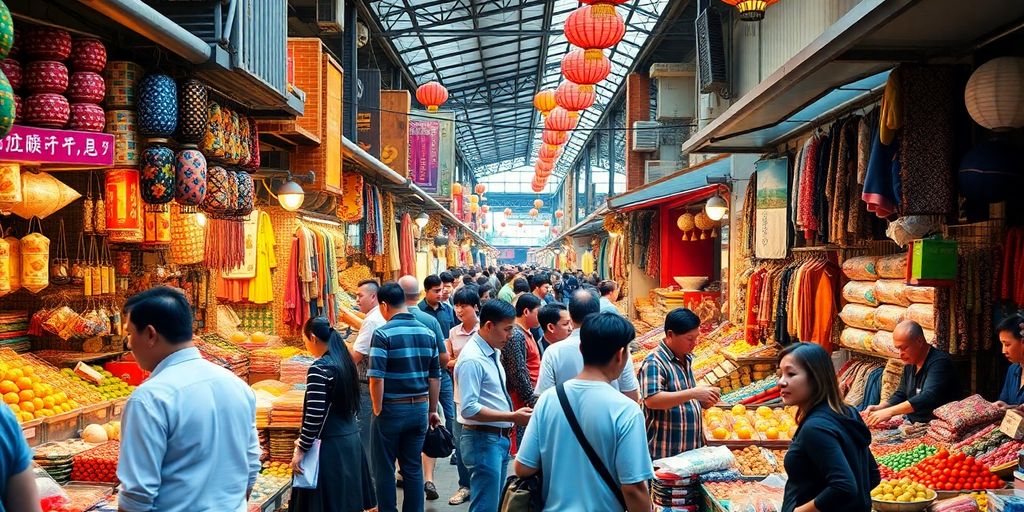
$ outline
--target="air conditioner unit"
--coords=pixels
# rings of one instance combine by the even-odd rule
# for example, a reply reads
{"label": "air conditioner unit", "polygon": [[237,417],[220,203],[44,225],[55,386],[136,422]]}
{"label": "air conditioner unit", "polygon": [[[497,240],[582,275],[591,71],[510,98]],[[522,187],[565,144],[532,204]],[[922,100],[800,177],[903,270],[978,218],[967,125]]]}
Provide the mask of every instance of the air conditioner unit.
{"label": "air conditioner unit", "polygon": [[653,79],[659,79],[669,77],[673,77],[694,76],[695,66],[691,63],[655,63],[650,66],[649,76]]}
{"label": "air conditioner unit", "polygon": [[649,160],[645,162],[645,183],[649,183],[670,175],[684,168],[683,162],[670,160]]}
{"label": "air conditioner unit", "polygon": [[638,152],[652,152],[657,151],[660,147],[659,127],[662,126],[656,121],[635,121],[632,126],[633,132],[633,139],[632,150]]}
{"label": "air conditioner unit", "polygon": [[691,70],[688,75],[670,76],[665,76],[657,80],[656,119],[660,121],[674,121],[686,119],[693,119],[695,115],[696,94],[695,73]]}
{"label": "air conditioner unit", "polygon": [[715,10],[707,7],[695,20],[700,91],[704,93],[728,94],[726,50],[723,34],[721,15]]}
{"label": "air conditioner unit", "polygon": [[731,100],[723,98],[714,94],[700,94],[698,101],[698,116],[697,129],[700,130],[727,110],[731,105]]}
{"label": "air conditioner unit", "polygon": [[339,33],[344,31],[344,0],[316,0],[317,24],[319,29],[325,32],[332,33]]}

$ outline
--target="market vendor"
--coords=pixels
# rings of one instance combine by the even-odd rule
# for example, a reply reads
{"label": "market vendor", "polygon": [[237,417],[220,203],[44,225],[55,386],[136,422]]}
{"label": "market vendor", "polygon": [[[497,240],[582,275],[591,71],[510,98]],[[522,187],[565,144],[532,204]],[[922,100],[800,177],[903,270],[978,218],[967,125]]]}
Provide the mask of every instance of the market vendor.
{"label": "market vendor", "polygon": [[946,353],[928,344],[921,326],[917,322],[908,320],[898,324],[893,332],[894,345],[899,352],[900,359],[905,364],[899,387],[886,403],[871,406],[866,409],[869,413],[867,420],[868,425],[872,426],[888,420],[894,416],[903,415],[913,423],[924,423],[933,419],[933,410],[943,405],[961,398],[961,389],[952,360]]}
{"label": "market vendor", "polygon": [[720,388],[697,385],[692,370],[692,353],[698,342],[700,321],[696,314],[685,308],[677,308],[667,315],[664,326],[665,340],[648,355],[639,368],[640,393],[646,420],[649,448],[653,460],[669,457],[704,446],[702,410],[715,405],[720,399]]}
{"label": "market vendor", "polygon": [[1009,316],[1001,322],[997,328],[998,335],[1002,348],[1002,353],[1011,363],[1004,381],[1003,387],[996,404],[1004,409],[1021,408],[1024,404],[1024,389],[1022,379],[1022,362],[1024,362],[1024,314],[1018,313]]}

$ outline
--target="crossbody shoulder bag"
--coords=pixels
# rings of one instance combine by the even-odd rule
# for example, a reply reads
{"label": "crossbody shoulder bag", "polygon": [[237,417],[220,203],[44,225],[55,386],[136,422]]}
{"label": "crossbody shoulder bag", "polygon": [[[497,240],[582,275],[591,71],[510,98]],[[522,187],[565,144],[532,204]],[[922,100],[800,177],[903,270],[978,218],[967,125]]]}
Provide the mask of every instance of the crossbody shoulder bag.
{"label": "crossbody shoulder bag", "polygon": [[568,400],[563,384],[557,384],[556,390],[558,398],[564,413],[575,436],[592,464],[608,487],[616,497],[623,509],[627,508],[623,493],[605,465],[586,438]]}

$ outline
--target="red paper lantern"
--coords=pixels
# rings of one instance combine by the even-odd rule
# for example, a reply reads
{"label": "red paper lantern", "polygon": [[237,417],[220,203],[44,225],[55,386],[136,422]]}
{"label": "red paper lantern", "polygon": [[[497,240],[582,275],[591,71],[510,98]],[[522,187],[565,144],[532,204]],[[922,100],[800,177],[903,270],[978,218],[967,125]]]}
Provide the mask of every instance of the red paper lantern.
{"label": "red paper lantern", "polygon": [[506,223],[505,222],[501,222],[500,225],[501,228],[505,228],[506,227]]}
{"label": "red paper lantern", "polygon": [[583,6],[572,12],[565,21],[564,33],[569,43],[584,49],[604,49],[612,47],[622,39],[625,33],[625,24],[622,18],[615,10],[614,5],[602,4],[591,6]]}
{"label": "red paper lantern", "polygon": [[474,188],[475,192],[480,195],[483,195],[486,191],[486,185],[482,184],[477,184]]}
{"label": "red paper lantern", "polygon": [[542,132],[542,141],[546,144],[557,146],[561,146],[567,142],[569,135],[569,133],[565,131],[557,131],[544,129]]}
{"label": "red paper lantern", "polygon": [[447,100],[449,95],[447,89],[442,85],[436,81],[432,81],[422,85],[417,89],[416,94],[417,101],[426,108],[427,112],[436,112],[439,106],[443,105]]}
{"label": "red paper lantern", "polygon": [[511,208],[507,208],[504,210],[504,214],[506,217],[511,215],[512,213],[512,212]]}
{"label": "red paper lantern", "polygon": [[567,132],[573,130],[576,126],[578,122],[578,116],[573,116],[565,109],[561,107],[555,107],[549,114],[545,121],[545,129]]}
{"label": "red paper lantern", "polygon": [[606,79],[611,72],[611,63],[601,50],[595,49],[588,50],[578,49],[565,54],[561,63],[561,68],[563,76],[570,81],[580,85],[584,89],[593,89],[593,85]]}
{"label": "red paper lantern", "polygon": [[546,116],[553,108],[557,106],[555,99],[555,91],[551,89],[546,89],[538,92],[534,98],[534,107]]}
{"label": "red paper lantern", "polygon": [[740,19],[744,21],[758,21],[763,20],[767,7],[777,2],[779,0],[723,0],[724,3],[735,6],[738,10]]}
{"label": "red paper lantern", "polygon": [[538,153],[538,159],[552,161],[558,158],[561,154],[561,147],[554,145],[542,145]]}
{"label": "red paper lantern", "polygon": [[536,208],[534,208],[529,211],[529,215],[534,218],[538,216],[539,212]]}
{"label": "red paper lantern", "polygon": [[543,200],[539,199],[535,199],[533,203],[535,208],[540,209],[538,208],[542,208],[544,204]]}
{"label": "red paper lantern", "polygon": [[518,222],[517,225],[518,228],[522,228],[523,227],[523,223],[522,222]]}
{"label": "red paper lantern", "polygon": [[543,223],[544,227],[550,227],[551,223],[549,220],[545,220]]}
{"label": "red paper lantern", "polygon": [[578,111],[584,110],[594,105],[596,98],[596,94],[593,87],[585,89],[581,86],[571,81],[563,81],[556,90],[555,98],[558,105],[568,111],[570,116],[574,115],[578,116]]}
{"label": "red paper lantern", "polygon": [[553,171],[549,170],[544,171],[536,168],[535,172],[535,176],[537,179],[546,181],[551,175]]}
{"label": "red paper lantern", "polygon": [[559,209],[560,210],[556,210],[555,215],[556,218],[560,219],[564,217],[564,213],[563,210]]}
{"label": "red paper lantern", "polygon": [[550,162],[542,160],[538,160],[535,164],[535,170],[549,171],[553,170],[554,164]]}
{"label": "red paper lantern", "polygon": [[557,235],[559,234],[559,230],[557,227],[553,227],[551,230],[551,232],[553,235]]}
{"label": "red paper lantern", "polygon": [[543,191],[544,187],[544,185],[533,183],[532,185],[531,183],[531,188],[535,193],[539,193]]}

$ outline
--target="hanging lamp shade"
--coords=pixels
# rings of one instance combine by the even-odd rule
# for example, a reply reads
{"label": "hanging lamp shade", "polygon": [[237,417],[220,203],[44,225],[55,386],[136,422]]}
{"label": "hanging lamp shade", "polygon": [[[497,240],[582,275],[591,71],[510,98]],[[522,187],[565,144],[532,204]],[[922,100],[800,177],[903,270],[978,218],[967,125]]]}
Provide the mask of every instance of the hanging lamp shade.
{"label": "hanging lamp shade", "polygon": [[777,2],[779,0],[721,0],[725,3],[736,7],[738,9],[740,20],[753,22],[763,20],[767,7]]}
{"label": "hanging lamp shade", "polygon": [[538,159],[552,161],[556,160],[561,154],[561,150],[560,146],[550,145],[546,144],[541,146],[538,153]]}
{"label": "hanging lamp shade", "polygon": [[576,126],[578,122],[578,117],[574,117],[570,115],[569,111],[562,107],[555,107],[549,114],[545,121],[545,129],[566,132],[573,130]]}
{"label": "hanging lamp shade", "polygon": [[237,188],[237,199],[234,214],[240,217],[246,217],[251,213],[254,207],[255,193],[255,188],[254,181],[251,175],[243,170],[235,173]]}
{"label": "hanging lamp shade", "polygon": [[622,39],[625,33],[625,23],[612,4],[599,4],[597,5],[585,5],[572,12],[567,18],[564,25],[564,33],[567,39],[571,44],[584,49],[604,49],[612,47]]}
{"label": "hanging lamp shade", "polygon": [[458,196],[462,195],[463,191],[463,186],[459,183],[453,183],[452,186],[452,195],[454,196]]}
{"label": "hanging lamp shade", "polygon": [[555,91],[551,89],[545,89],[538,92],[534,97],[534,107],[546,116],[557,104],[555,100]]}
{"label": "hanging lamp shade", "polygon": [[139,132],[146,136],[155,137],[172,137],[175,133],[178,123],[179,108],[177,83],[170,76],[162,74],[151,74],[144,77],[137,85],[138,96],[137,119]]}
{"label": "hanging lamp shade", "polygon": [[174,198],[180,206],[190,208],[186,213],[192,213],[196,207],[202,204],[206,194],[206,184],[207,162],[203,153],[194,147],[188,147],[179,151],[175,159],[175,182],[176,186]]}
{"label": "hanging lamp shade", "polygon": [[436,112],[440,106],[444,104],[448,99],[449,94],[446,88],[436,81],[432,81],[422,85],[417,89],[416,94],[417,101],[426,108],[427,112]]}
{"label": "hanging lamp shade", "polygon": [[543,200],[539,199],[536,199],[533,201],[534,207],[538,209],[543,207],[544,203]]}
{"label": "hanging lamp shade", "polygon": [[0,163],[0,214],[9,214],[11,206],[22,203],[23,198],[22,188],[21,169],[20,164],[16,163]]}
{"label": "hanging lamp shade", "polygon": [[557,146],[561,146],[567,142],[569,135],[569,133],[565,131],[545,130],[542,131],[542,140],[545,144]]}
{"label": "hanging lamp shade", "polygon": [[[144,151],[142,157],[143,164],[141,178],[141,196],[144,203],[151,206],[162,206],[174,199],[176,191],[175,176],[175,153],[165,145],[166,141],[161,142],[148,146]],[[161,208],[147,208],[147,211],[164,210]]]}
{"label": "hanging lamp shade", "polygon": [[474,214],[478,213],[480,208],[479,204],[475,203],[471,203],[470,206],[470,211],[473,215]]}
{"label": "hanging lamp shade", "polygon": [[476,193],[476,194],[483,195],[486,191],[487,187],[483,183],[475,185],[474,189]]}
{"label": "hanging lamp shade", "polygon": [[471,194],[469,197],[469,201],[471,204],[475,204],[479,203],[479,196],[475,194]]}
{"label": "hanging lamp shade", "polygon": [[679,229],[685,233],[695,229],[694,216],[692,213],[686,212],[678,217],[676,222]]}
{"label": "hanging lamp shade", "polygon": [[611,63],[601,50],[595,49],[588,50],[578,49],[566,54],[562,59],[561,68],[563,76],[570,81],[579,84],[582,88],[592,90],[594,85],[606,79],[611,72]]}
{"label": "hanging lamp shade", "polygon": [[967,109],[970,115],[979,125],[994,131],[1005,131],[1024,126],[1024,57],[1000,57],[988,61],[974,71],[967,83],[964,96]]}
{"label": "hanging lamp shade", "polygon": [[504,214],[506,217],[511,215],[512,213],[512,212],[511,208],[507,208],[504,210]]}
{"label": "hanging lamp shade", "polygon": [[534,218],[538,216],[539,212],[536,208],[532,208],[529,212],[530,217],[534,217]]}
{"label": "hanging lamp shade", "polygon": [[535,193],[539,193],[543,190],[545,185],[544,184],[540,184],[536,182],[532,182],[534,183],[531,183],[531,188]]}
{"label": "hanging lamp shade", "polygon": [[556,210],[554,215],[557,219],[561,219],[564,217],[564,213],[563,210],[559,209],[560,210]]}
{"label": "hanging lamp shade", "polygon": [[570,115],[574,114],[578,115],[578,111],[582,111],[594,105],[596,98],[596,94],[593,86],[585,89],[581,86],[571,81],[563,81],[556,90],[556,101],[558,105],[570,112]]}
{"label": "hanging lamp shade", "polygon": [[554,164],[551,162],[539,160],[535,164],[535,170],[542,170],[548,172],[553,170]]}
{"label": "hanging lamp shade", "polygon": [[26,219],[34,217],[44,219],[82,196],[78,192],[53,176],[45,172],[33,173],[21,173],[22,191],[22,201],[16,204],[12,204],[9,209],[14,214]]}

